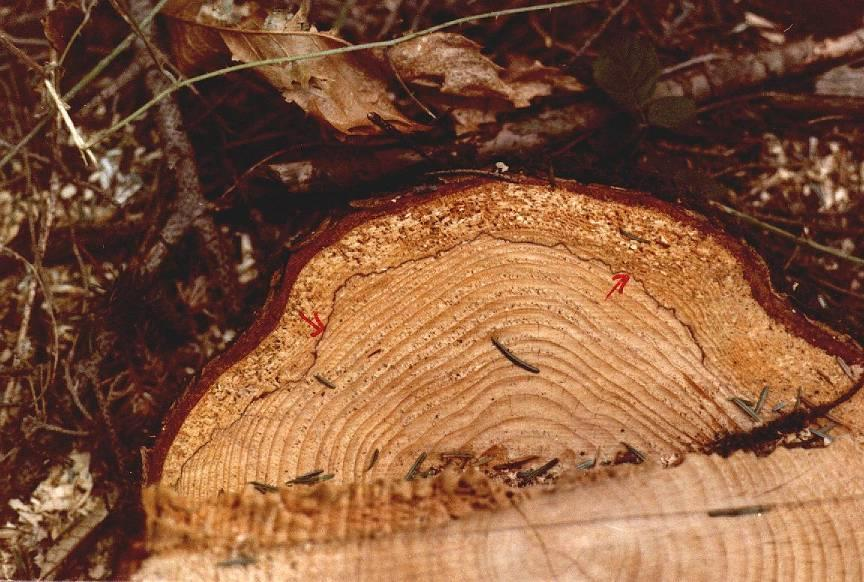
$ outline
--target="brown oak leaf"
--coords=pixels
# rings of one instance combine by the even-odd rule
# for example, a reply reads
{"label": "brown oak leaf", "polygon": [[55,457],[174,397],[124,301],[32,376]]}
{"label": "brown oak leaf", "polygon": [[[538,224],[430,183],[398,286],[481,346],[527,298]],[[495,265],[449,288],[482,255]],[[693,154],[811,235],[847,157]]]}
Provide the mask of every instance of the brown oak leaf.
{"label": "brown oak leaf", "polygon": [[[425,128],[406,117],[396,108],[389,90],[389,79],[392,75],[372,52],[357,51],[292,62],[256,67],[256,71],[281,92],[287,101],[295,103],[311,115],[342,133],[351,136],[379,135],[383,129],[368,119],[369,114],[375,114],[403,133]],[[170,3],[166,13],[174,19],[172,35],[175,51],[185,70],[205,62],[212,66],[214,54],[228,54],[233,60],[247,63],[261,60],[300,55],[349,46],[343,39],[317,31],[307,23],[305,13],[301,11],[289,18],[276,11],[262,18],[259,10],[248,2],[239,8],[235,5],[226,13],[219,12],[219,3],[204,3],[199,0],[177,0]]]}
{"label": "brown oak leaf", "polygon": [[456,123],[456,131],[461,134],[476,130],[481,124],[494,122],[498,113],[516,108],[528,107],[533,99],[551,94],[555,91],[580,92],[586,88],[574,78],[553,67],[547,67],[536,61],[523,57],[512,58],[505,69],[481,53],[481,46],[460,34],[439,32],[431,34],[397,45],[389,50],[388,55],[402,80],[416,88],[421,100],[442,110],[446,110]]}

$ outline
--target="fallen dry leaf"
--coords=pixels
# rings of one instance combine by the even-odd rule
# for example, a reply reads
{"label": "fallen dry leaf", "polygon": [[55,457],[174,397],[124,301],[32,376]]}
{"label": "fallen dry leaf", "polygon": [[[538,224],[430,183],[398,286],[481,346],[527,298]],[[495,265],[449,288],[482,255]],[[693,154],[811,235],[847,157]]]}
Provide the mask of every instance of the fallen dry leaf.
{"label": "fallen dry leaf", "polygon": [[[402,132],[417,130],[421,126],[402,115],[393,105],[384,70],[370,53],[357,52],[324,57],[317,59],[258,68],[259,73],[281,91],[286,100],[296,103],[310,114],[328,123],[336,129],[348,135],[372,135],[381,133],[381,128],[368,120],[368,114],[375,113]],[[246,33],[222,32],[222,37],[235,59],[244,62],[322,51],[349,45],[343,40],[316,32],[278,33]]]}
{"label": "fallen dry leaf", "polygon": [[[403,81],[415,88],[420,99],[452,117],[458,135],[475,131],[483,124],[495,122],[497,114],[516,108],[528,107],[533,99],[551,94],[556,91],[579,92],[586,90],[575,78],[531,59],[516,57],[503,68],[481,53],[480,45],[459,34],[439,32],[427,35],[395,46],[388,50],[388,58]],[[235,60],[246,62],[311,53],[349,46],[343,39],[319,32],[309,25],[304,11],[288,16],[279,10],[266,14],[256,4],[228,5],[223,9],[221,3],[206,3],[201,0],[172,0],[165,11],[172,19],[170,30],[178,66],[187,73],[218,67],[217,59],[230,55]],[[346,135],[363,136],[382,134],[382,128],[368,119],[370,113],[376,114],[403,133],[425,128],[404,116],[395,106],[389,88],[392,74],[371,51],[359,51],[278,65],[260,67],[255,70],[283,93],[286,100],[297,104],[310,114]]]}
{"label": "fallen dry leaf", "polygon": [[517,55],[511,58],[504,72],[504,79],[512,89],[514,96],[514,103],[518,107],[523,107],[519,103],[527,104],[532,100],[538,97],[548,96],[557,91],[576,93],[585,91],[586,87],[575,78],[562,72],[558,68],[546,66],[536,60],[521,55]]}
{"label": "fallen dry leaf", "polygon": [[417,85],[440,88],[441,92],[466,97],[499,97],[511,101],[512,90],[501,78],[500,73],[504,70],[480,52],[480,45],[459,34],[451,33],[434,33],[397,45],[389,50],[390,58],[403,80]]}
{"label": "fallen dry leaf", "polygon": [[476,130],[479,125],[496,121],[497,113],[515,108],[528,107],[532,99],[552,94],[556,90],[581,93],[586,88],[574,78],[557,69],[523,57],[512,59],[505,69],[482,54],[480,45],[459,34],[442,32],[427,35],[401,44],[389,49],[388,55],[403,81],[419,89],[424,101],[448,112],[456,123],[457,134]]}
{"label": "fallen dry leaf", "polygon": [[[376,114],[402,132],[414,131],[425,127],[404,116],[395,106],[389,91],[389,79],[392,75],[370,51],[358,51],[296,62],[258,67],[256,71],[281,92],[287,101],[296,103],[308,113],[345,135],[364,136],[382,134],[382,128],[369,120],[368,114]],[[206,63],[212,67],[214,56],[227,53],[236,61],[247,62],[298,55],[349,46],[343,39],[318,32],[306,22],[305,13],[299,12],[290,18],[284,18],[282,13],[275,12],[262,19],[258,10],[246,3],[242,13],[234,6],[229,13],[220,13],[218,4],[206,4],[196,0],[180,0],[169,3],[166,13],[173,18],[172,39],[179,65],[187,72]]]}

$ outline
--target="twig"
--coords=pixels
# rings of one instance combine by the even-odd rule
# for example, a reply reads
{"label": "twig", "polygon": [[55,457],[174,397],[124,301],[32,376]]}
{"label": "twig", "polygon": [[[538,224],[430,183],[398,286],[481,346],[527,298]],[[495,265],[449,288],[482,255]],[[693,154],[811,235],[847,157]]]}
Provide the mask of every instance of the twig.
{"label": "twig", "polygon": [[219,210],[227,208],[231,205],[233,196],[231,195],[240,185],[246,178],[263,165],[284,154],[290,151],[290,148],[282,148],[271,153],[254,163],[245,170],[234,181],[213,203],[214,209]]}
{"label": "twig", "polygon": [[[80,383],[80,378],[73,380],[72,376],[71,369],[67,362],[65,369],[65,385],[72,398],[74,403],[83,416],[92,422],[93,421],[93,417],[81,401],[78,392],[78,387]],[[73,346],[70,350],[70,360],[74,352],[75,346],[73,343]]]}
{"label": "twig", "polygon": [[[117,46],[114,50],[102,59],[68,91],[62,95],[62,99],[65,103],[71,100],[106,68],[115,58],[129,47],[136,37],[134,33],[130,33]],[[48,122],[49,118],[45,117],[33,126],[29,132],[11,148],[6,153],[0,160],[0,170],[17,155],[20,150],[39,134]],[[139,26],[144,26],[153,19],[169,0],[159,0],[158,4],[140,21]]]}
{"label": "twig", "polygon": [[392,72],[402,88],[412,101],[427,115],[434,120],[438,119],[436,115],[420,100],[404,81],[393,63],[388,51],[385,51],[384,54]]}
{"label": "twig", "polygon": [[[61,56],[58,58],[53,59],[57,66],[58,67],[64,63],[75,41],[79,36],[90,19],[93,7],[95,6],[98,0],[93,0],[88,4],[86,0],[81,2],[83,11],[83,18],[71,35],[68,40]],[[52,48],[52,53],[56,52]]]}
{"label": "twig", "polygon": [[[148,279],[160,268],[169,251],[185,234],[190,227],[194,227],[201,237],[202,247],[213,255],[219,283],[229,301],[236,302],[238,295],[236,291],[237,281],[231,272],[231,263],[225,243],[209,211],[209,205],[203,195],[193,150],[188,137],[182,128],[184,119],[174,99],[159,99],[155,122],[165,149],[166,163],[173,169],[178,191],[178,199],[176,207],[162,228],[156,242],[146,251],[135,272],[139,278]],[[168,81],[155,70],[150,70],[145,78],[145,83],[152,94],[163,94]],[[135,0],[131,5],[133,16],[149,14],[152,9],[149,0]],[[139,52],[146,49],[142,40],[137,42]],[[155,34],[152,27],[144,30],[151,35]],[[236,306],[232,303],[228,311],[234,311]]]}
{"label": "twig", "polygon": [[402,133],[390,123],[384,119],[376,112],[371,112],[366,115],[368,120],[383,130],[385,134],[395,138],[405,147],[412,150],[422,158],[433,164],[436,162],[428,154],[407,135]]}
{"label": "twig", "polygon": [[[103,427],[107,434],[120,474],[128,474],[129,469],[127,461],[123,454],[124,449],[119,438],[112,419],[110,409],[112,402],[112,394],[114,386],[122,378],[123,372],[119,375],[106,381],[99,382],[92,378],[97,404]],[[103,387],[108,384],[108,393],[107,397],[103,393]],[[103,352],[99,351],[100,356]],[[107,350],[103,353],[109,353]]]}
{"label": "twig", "polygon": [[100,105],[104,104],[127,85],[141,75],[148,68],[144,64],[141,59],[135,59],[108,85],[101,90],[83,106],[79,110],[77,115],[79,118],[89,115],[94,112]]}
{"label": "twig", "polygon": [[34,432],[38,430],[45,430],[73,436],[87,436],[91,434],[87,431],[73,429],[69,429],[50,423],[45,422],[28,416],[30,420],[25,428],[25,432]]}
{"label": "twig", "polygon": [[[463,143],[457,144],[450,142],[427,146],[430,156],[437,160],[447,160],[452,164],[480,165],[511,157],[525,159],[565,139],[572,139],[575,134],[586,136],[604,124],[611,113],[593,102],[581,102],[541,112],[522,110],[515,111],[500,123],[495,125],[491,134],[483,132],[472,136]],[[275,164],[269,167],[278,174],[283,187],[294,193],[309,192],[356,186],[359,180],[369,182],[421,165],[424,160],[408,148],[368,148],[345,155],[342,146],[329,146],[314,151],[304,160]],[[467,169],[449,171],[446,173],[478,173],[486,170]],[[495,180],[510,180],[505,175],[495,174]]]}
{"label": "twig", "polygon": [[343,0],[339,11],[331,27],[331,34],[338,35],[339,31],[347,19],[349,13],[355,2],[355,0]]}
{"label": "twig", "polygon": [[[52,175],[52,183],[49,193],[34,256],[34,263],[29,262],[26,258],[4,245],[0,244],[0,251],[21,262],[31,273],[22,314],[22,320],[13,353],[12,368],[20,367],[26,347],[26,341],[36,293],[37,284],[41,287],[45,301],[45,308],[52,325],[52,346],[53,356],[48,385],[53,381],[59,361],[59,333],[50,292],[41,275],[41,260],[44,255],[52,225],[58,187]],[[20,392],[17,377],[10,378],[3,395],[3,402],[13,404],[19,400]],[[10,416],[4,407],[0,412],[0,429],[4,428]],[[38,411],[38,401],[33,393],[33,405]]]}
{"label": "twig", "polygon": [[422,0],[413,17],[409,30],[414,31],[419,25],[420,21],[422,17],[425,13],[430,3],[430,0]]}
{"label": "twig", "polygon": [[44,68],[34,60],[26,53],[16,46],[11,37],[4,31],[0,28],[0,42],[26,66],[44,78],[45,74]]}
{"label": "twig", "polygon": [[761,84],[784,77],[800,74],[816,66],[826,66],[841,59],[849,59],[864,53],[864,27],[838,37],[815,40],[811,38],[789,43],[777,49],[735,55],[709,67],[692,67],[685,71],[677,70],[673,77],[658,82],[655,96],[682,95],[701,102],[735,93],[746,87]]}
{"label": "twig", "polygon": [[552,37],[542,26],[536,17],[536,14],[532,14],[529,18],[529,23],[536,33],[542,37],[545,47],[550,48],[554,47],[573,55],[577,53],[578,49],[572,45]]}
{"label": "twig", "polygon": [[169,82],[173,82],[177,80],[164,68],[163,63],[170,63],[162,51],[159,50],[151,41],[148,36],[131,15],[127,9],[117,0],[109,0],[110,4],[123,20],[127,22],[137,36],[138,40],[143,44],[156,66]]}
{"label": "twig", "polygon": [[389,33],[396,21],[399,12],[405,0],[396,0],[395,4],[393,3],[388,3],[389,12],[383,24],[376,37],[381,38]]}
{"label": "twig", "polygon": [[813,281],[820,285],[824,286],[838,292],[849,296],[857,299],[864,300],[864,294],[855,292],[851,290],[834,284],[828,281],[814,276],[815,277],[811,277]]}
{"label": "twig", "polygon": [[[35,298],[38,277],[35,267],[25,258],[13,250],[4,245],[0,245],[0,252],[5,253],[22,262],[26,268],[32,271],[27,284],[26,298],[22,309],[21,322],[13,353],[11,365],[14,369],[21,366],[27,344],[26,342],[32,310]],[[7,404],[15,404],[19,400],[20,394],[18,379],[13,376],[8,380],[3,396],[3,402]],[[8,421],[9,415],[7,408],[3,407],[0,411],[0,428],[4,427]]]}
{"label": "twig", "polygon": [[835,248],[821,244],[809,239],[797,236],[771,224],[762,221],[750,215],[715,201],[709,201],[710,204],[727,213],[783,237],[794,241],[799,244],[851,262],[858,265],[864,265],[864,258],[848,254]]}
{"label": "twig", "polygon": [[576,52],[574,55],[578,57],[583,55],[603,32],[604,32],[619,13],[626,7],[630,0],[623,0],[610,11],[607,17],[601,25],[584,43]]}
{"label": "twig", "polygon": [[52,81],[45,78],[44,83],[48,91],[49,95],[68,130],[69,131],[75,145],[79,150],[85,162],[89,161],[94,168],[98,165],[96,158],[84,141],[68,113],[66,105],[61,100],[55,89]]}
{"label": "twig", "polygon": [[[50,180],[48,196],[46,202],[44,219],[40,226],[40,231],[36,251],[34,255],[34,263],[44,298],[45,309],[51,323],[52,337],[52,361],[49,376],[46,382],[46,386],[52,385],[59,366],[60,342],[60,334],[55,314],[53,297],[50,286],[43,283],[47,278],[44,270],[43,261],[46,254],[56,208],[56,204],[60,194],[61,186],[59,175],[56,170],[52,170]],[[55,152],[55,159],[59,159],[59,153]]]}
{"label": "twig", "polygon": [[720,59],[728,59],[730,55],[723,56],[713,53],[701,55],[663,69],[660,76],[666,76],[676,72],[690,67],[695,65]]}

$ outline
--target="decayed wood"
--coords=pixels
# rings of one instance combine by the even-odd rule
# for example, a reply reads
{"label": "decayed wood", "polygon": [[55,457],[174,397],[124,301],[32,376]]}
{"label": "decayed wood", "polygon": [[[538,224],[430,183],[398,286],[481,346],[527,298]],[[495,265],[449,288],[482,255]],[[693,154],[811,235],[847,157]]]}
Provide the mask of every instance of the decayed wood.
{"label": "decayed wood", "polygon": [[[296,493],[285,491],[280,495],[260,495],[250,490],[241,495],[228,495],[204,507],[162,491],[147,491],[145,499],[168,516],[152,533],[163,551],[145,562],[136,580],[172,579],[180,566],[194,579],[247,580],[377,580],[388,579],[433,580],[623,580],[852,580],[862,578],[860,519],[864,516],[864,449],[849,438],[838,440],[826,449],[796,450],[780,449],[764,459],[742,451],[730,457],[690,455],[679,466],[665,470],[657,465],[614,468],[564,476],[550,490],[533,490],[516,507],[505,501],[495,507],[479,509],[443,526],[383,534],[379,525],[392,517],[384,503],[365,516],[365,529],[357,521],[334,519],[346,525],[336,543],[300,543],[314,537],[315,525],[333,528],[319,510],[328,505],[332,514],[361,515],[355,509],[372,498],[341,491],[305,495],[306,503],[300,504]],[[183,536],[200,536],[203,532],[217,532],[210,545],[188,544]],[[239,531],[255,533],[238,542],[236,536]],[[446,495],[437,483],[426,488]],[[429,493],[417,497],[422,502],[434,496]]]}
{"label": "decayed wood", "polygon": [[[173,412],[150,459],[150,481],[165,488],[145,494],[150,526],[150,576],[176,559],[193,560],[203,574],[236,546],[238,534],[257,549],[283,546],[304,539],[330,543],[311,549],[265,553],[261,575],[296,558],[300,572],[317,577],[356,567],[372,576],[386,563],[402,577],[413,576],[412,555],[437,578],[462,567],[479,576],[490,566],[502,579],[523,568],[533,577],[594,573],[589,561],[561,557],[583,546],[607,568],[624,551],[623,569],[668,563],[644,552],[692,537],[705,516],[690,513],[761,503],[735,487],[733,475],[765,481],[762,491],[798,474],[802,463],[822,463],[847,449],[803,453],[775,452],[768,460],[703,458],[695,453],[734,448],[755,440],[777,438],[790,427],[802,427],[807,413],[850,398],[861,386],[864,355],[854,342],[801,318],[770,290],[767,271],[754,253],[694,215],[634,192],[564,183],[477,181],[455,184],[423,197],[405,196],[347,218],[291,259],[279,288],[255,324],[224,357],[212,363]],[[430,479],[445,465],[441,452],[465,452],[502,489],[480,495],[467,514],[448,501],[448,487]],[[662,510],[663,524],[628,517],[622,527],[629,546],[602,529],[623,519],[612,505],[599,502],[603,490],[626,492],[638,484],[643,498],[623,507]],[[264,491],[317,468],[334,476],[305,497],[295,492],[258,494],[247,483],[255,481]],[[597,478],[569,480],[595,455],[601,463],[640,463],[634,474],[591,471]],[[523,515],[540,516],[539,523],[568,550],[546,558]],[[510,494],[525,495],[523,485],[555,482],[557,492],[509,510]],[[458,516],[465,522],[427,538],[410,528],[442,524]],[[832,504],[807,478],[801,495]],[[609,293],[618,272],[632,276],[623,293]],[[668,566],[701,575],[690,557]],[[381,542],[355,541],[376,532],[397,532]],[[704,549],[730,561],[736,554],[708,544]],[[542,474],[521,482],[516,472],[541,469]],[[317,315],[327,328],[319,335],[308,325]],[[862,424],[850,416],[845,431],[859,434]],[[398,556],[366,565],[365,554]],[[780,519],[798,519],[795,508],[776,512]],[[412,510],[415,498],[435,510]],[[661,471],[689,454],[682,468]],[[765,385],[770,386],[760,410],[756,403]],[[586,535],[571,530],[588,523]],[[773,492],[764,503],[780,503]]]}

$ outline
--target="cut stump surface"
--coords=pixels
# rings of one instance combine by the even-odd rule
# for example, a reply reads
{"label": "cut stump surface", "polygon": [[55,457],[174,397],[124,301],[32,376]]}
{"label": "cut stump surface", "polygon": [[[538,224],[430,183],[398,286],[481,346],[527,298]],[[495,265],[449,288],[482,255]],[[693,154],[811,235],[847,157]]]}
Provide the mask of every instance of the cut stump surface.
{"label": "cut stump surface", "polygon": [[[537,539],[570,540],[564,553],[588,550],[610,563],[615,552],[624,552],[620,568],[629,567],[634,540],[649,531],[651,543],[671,544],[690,539],[714,505],[763,502],[729,484],[739,466],[767,483],[828,451],[773,453],[768,460],[700,456],[717,444],[804,413],[793,405],[803,389],[808,407],[827,408],[857,392],[864,363],[861,349],[851,341],[796,314],[770,288],[767,270],[751,251],[696,216],[637,193],[609,188],[525,182],[474,181],[442,187],[430,196],[404,196],[345,220],[291,259],[280,285],[253,326],[226,355],[212,363],[172,414],[151,457],[151,482],[160,486],[147,492],[152,549],[163,548],[150,565],[179,549],[168,533],[161,543],[154,532],[175,531],[166,507],[201,507],[201,515],[219,514],[227,496],[257,495],[247,483],[281,485],[316,468],[334,476],[331,483],[314,487],[333,492],[415,476],[421,482],[445,479],[455,464],[440,453],[458,451],[470,473],[479,468],[510,492],[463,522],[428,538],[447,552],[473,540],[471,532],[496,531],[504,544],[536,545]],[[326,563],[352,573],[367,550],[377,557],[364,573],[385,567],[386,540],[367,546],[331,545],[309,558],[307,574]],[[524,507],[511,504],[525,492],[516,470],[534,470],[553,458],[558,462],[527,480],[536,483],[559,479],[553,495],[531,497],[547,535],[526,538]],[[663,512],[661,522],[626,518],[620,540],[602,523],[623,519],[603,500],[602,489],[622,486],[631,478],[645,494],[620,511]],[[334,531],[331,515],[319,529],[313,516],[309,530],[331,539],[364,539],[375,532],[376,518],[344,518]],[[410,510],[382,531],[438,524],[466,514],[450,509],[412,516]],[[539,572],[596,574],[592,565],[555,556],[528,565]],[[297,542],[285,534],[292,519],[271,518],[266,535],[254,530],[259,549]],[[571,474],[593,457],[598,463],[643,462],[633,473],[597,470],[588,484]],[[663,487],[704,488],[687,494],[673,532],[663,533],[674,505],[663,500]],[[419,565],[446,570],[431,544]],[[428,533],[400,532],[398,544],[418,544]],[[509,555],[498,572],[517,572],[521,560]],[[626,287],[611,293],[618,274],[630,275]],[[570,530],[584,518],[593,524],[576,535]],[[767,384],[767,399],[756,413],[758,395]],[[674,566],[688,573],[698,566],[686,561]],[[851,442],[831,454],[850,455]],[[205,533],[223,517],[210,517]],[[686,457],[685,466],[662,470]],[[717,525],[719,535],[735,535]],[[347,517],[352,503],[342,502]]]}

